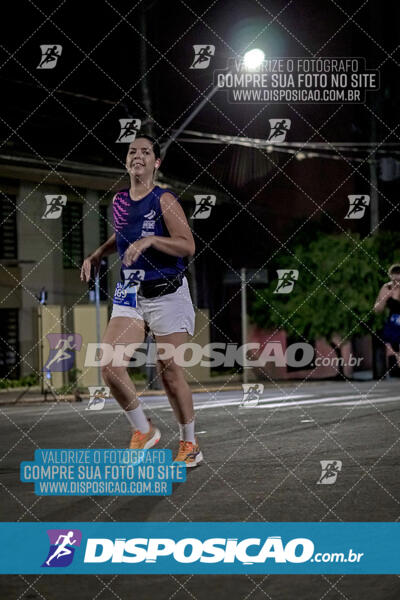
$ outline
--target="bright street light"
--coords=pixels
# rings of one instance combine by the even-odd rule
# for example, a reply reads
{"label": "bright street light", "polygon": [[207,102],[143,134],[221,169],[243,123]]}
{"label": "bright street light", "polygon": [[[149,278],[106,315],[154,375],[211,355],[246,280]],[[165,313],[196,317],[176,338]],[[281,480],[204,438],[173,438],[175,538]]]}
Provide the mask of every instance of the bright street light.
{"label": "bright street light", "polygon": [[246,68],[250,70],[255,69],[261,65],[264,60],[265,56],[264,52],[260,49],[252,49],[254,50],[247,51],[244,56],[243,61]]}

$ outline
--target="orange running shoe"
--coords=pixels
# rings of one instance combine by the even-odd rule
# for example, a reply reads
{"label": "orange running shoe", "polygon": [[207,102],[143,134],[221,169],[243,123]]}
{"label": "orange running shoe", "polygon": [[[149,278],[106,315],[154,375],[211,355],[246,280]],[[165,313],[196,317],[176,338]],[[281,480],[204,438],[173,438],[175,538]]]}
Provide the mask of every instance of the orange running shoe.
{"label": "orange running shoe", "polygon": [[130,441],[129,449],[133,449],[138,450],[151,448],[160,440],[161,434],[158,428],[152,425],[152,424],[149,418],[150,430],[146,433],[141,433],[140,430],[136,430],[133,434]]}
{"label": "orange running shoe", "polygon": [[179,445],[179,450],[174,462],[185,462],[187,468],[199,466],[197,465],[204,459],[196,439],[196,443],[189,442],[180,440]]}

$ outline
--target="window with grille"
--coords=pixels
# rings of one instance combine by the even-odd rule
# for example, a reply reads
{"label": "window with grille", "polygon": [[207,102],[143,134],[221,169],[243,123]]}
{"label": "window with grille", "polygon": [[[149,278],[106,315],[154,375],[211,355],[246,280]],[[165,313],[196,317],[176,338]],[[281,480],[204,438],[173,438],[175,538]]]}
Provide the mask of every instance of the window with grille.
{"label": "window with grille", "polygon": [[18,309],[6,309],[2,308],[0,311],[0,377],[10,379],[19,378],[20,373],[19,364],[19,347],[18,316]]}
{"label": "window with grille", "polygon": [[0,259],[17,259],[17,237],[16,208],[16,196],[8,196],[2,194],[0,205]]}
{"label": "window with grille", "polygon": [[62,214],[63,256],[63,268],[80,268],[83,261],[83,222],[82,218],[83,212],[83,207],[82,203],[67,200],[69,201],[63,209]]}

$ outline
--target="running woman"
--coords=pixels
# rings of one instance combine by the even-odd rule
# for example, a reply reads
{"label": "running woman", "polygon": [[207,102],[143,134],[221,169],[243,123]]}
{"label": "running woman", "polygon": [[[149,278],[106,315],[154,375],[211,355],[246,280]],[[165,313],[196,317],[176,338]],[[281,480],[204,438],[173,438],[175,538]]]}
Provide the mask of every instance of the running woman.
{"label": "running woman", "polygon": [[378,313],[382,312],[385,308],[389,308],[389,316],[384,325],[383,334],[384,341],[391,346],[396,356],[397,364],[400,366],[400,280],[400,264],[394,264],[389,268],[388,273],[390,281],[382,286],[375,303],[374,307],[374,311]]}
{"label": "running woman", "polygon": [[[92,267],[98,271],[102,257],[118,251],[121,261],[121,281],[117,285],[113,301],[113,311],[102,341],[114,347],[118,344],[133,344],[137,347],[144,341],[145,321],[153,333],[157,344],[164,343],[172,344],[175,348],[186,342],[189,335],[193,335],[195,316],[184,268],[183,256],[194,256],[195,243],[182,207],[173,193],[154,184],[154,176],[161,163],[160,148],[156,140],[144,134],[139,134],[129,147],[126,159],[126,168],[130,177],[130,188],[122,190],[113,197],[114,234],[84,261],[81,271],[81,280],[89,282]],[[174,358],[158,356],[158,367],[166,393],[179,426],[180,440],[176,461],[184,461],[187,467],[195,467],[202,461],[203,457],[196,439],[193,403],[191,391],[185,379],[182,367],[175,363]],[[124,411],[132,427],[130,449],[149,449],[160,440],[160,431],[146,416],[136,394],[136,390],[125,366],[115,366],[111,363],[102,367],[103,378]]]}

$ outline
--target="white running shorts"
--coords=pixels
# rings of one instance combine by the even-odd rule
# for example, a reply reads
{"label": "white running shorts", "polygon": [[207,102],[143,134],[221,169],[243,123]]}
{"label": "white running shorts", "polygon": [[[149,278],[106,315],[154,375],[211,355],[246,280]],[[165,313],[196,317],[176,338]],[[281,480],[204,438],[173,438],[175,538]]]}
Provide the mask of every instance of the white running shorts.
{"label": "white running shorts", "polygon": [[161,296],[152,298],[146,298],[140,295],[137,296],[137,308],[113,304],[111,318],[118,317],[129,317],[146,321],[149,327],[154,334],[158,336],[166,335],[177,332],[187,331],[190,335],[194,335],[195,315],[186,276],[184,277],[182,284],[175,292]]}

